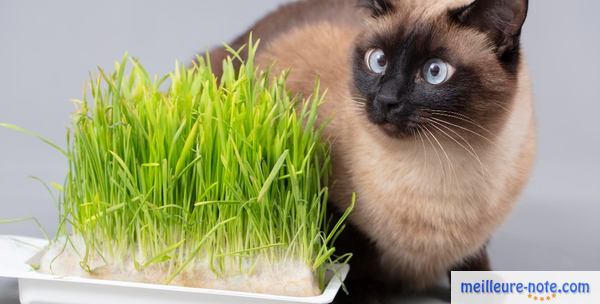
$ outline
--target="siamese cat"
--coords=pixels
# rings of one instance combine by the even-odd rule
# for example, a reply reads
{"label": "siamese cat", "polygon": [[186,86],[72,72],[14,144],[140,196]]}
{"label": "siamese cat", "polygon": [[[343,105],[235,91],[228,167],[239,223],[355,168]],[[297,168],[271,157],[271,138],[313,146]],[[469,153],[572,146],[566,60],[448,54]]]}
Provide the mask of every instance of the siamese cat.
{"label": "siamese cat", "polygon": [[[535,125],[529,74],[520,48],[520,34],[528,12],[528,0],[304,0],[285,5],[255,24],[250,30],[261,42],[257,57],[258,65],[282,71],[289,70],[288,87],[294,93],[305,96],[312,94],[317,76],[326,95],[326,101],[320,108],[320,119],[331,121],[325,127],[325,136],[331,142],[333,164],[332,203],[340,210],[345,210],[355,192],[359,200],[350,218],[354,233],[345,233],[340,245],[354,252],[350,281],[381,281],[395,288],[418,290],[431,287],[449,270],[490,270],[485,247],[495,229],[506,219],[528,179],[535,154]],[[215,49],[211,54],[213,68],[220,74],[220,63],[229,54],[223,49]],[[230,45],[238,49],[248,41],[246,32]]]}

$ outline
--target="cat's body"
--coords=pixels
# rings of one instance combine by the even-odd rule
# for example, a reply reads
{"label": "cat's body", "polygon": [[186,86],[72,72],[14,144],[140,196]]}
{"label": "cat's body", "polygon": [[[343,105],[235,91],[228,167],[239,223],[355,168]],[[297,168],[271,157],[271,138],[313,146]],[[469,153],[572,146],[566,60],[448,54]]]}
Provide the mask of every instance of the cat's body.
{"label": "cat's body", "polygon": [[[309,0],[287,5],[263,19],[252,30],[255,38],[262,39],[257,60],[262,67],[274,66],[277,71],[291,69],[288,86],[291,91],[306,96],[312,94],[316,76],[320,78],[321,88],[327,89],[326,101],[320,111],[321,119],[333,118],[326,128],[326,136],[332,142],[333,164],[332,202],[340,209],[345,209],[355,191],[359,200],[351,217],[352,224],[375,245],[375,260],[361,261],[371,266],[370,275],[390,280],[401,279],[409,286],[418,288],[429,287],[445,272],[470,260],[485,259],[484,248],[492,233],[505,219],[527,180],[534,159],[535,135],[531,92],[527,68],[519,54],[489,55],[504,49],[505,43],[493,51],[487,45],[491,41],[478,31],[448,24],[445,14],[466,4],[463,0],[443,1],[403,0],[371,2],[371,10],[359,6],[369,1],[353,0]],[[399,115],[401,110],[392,107],[382,114],[377,96],[367,93],[369,78],[378,76],[359,70],[363,52],[360,46],[372,40],[369,31],[378,36],[394,33],[400,40],[418,35],[420,30],[434,32],[433,44],[445,44],[441,49],[457,67],[455,84],[449,79],[446,91],[435,92],[433,86],[423,85],[419,77],[394,90],[399,99],[418,96],[419,100],[442,98],[456,94],[463,104],[449,102],[447,107],[440,107],[441,101],[436,103],[432,113],[419,112],[424,118],[410,120],[432,122],[423,127],[413,128],[397,122],[377,122],[377,115]],[[413,75],[401,69],[400,59],[407,55],[409,50],[397,54],[398,74]],[[212,55],[215,63],[223,59],[224,50],[215,50]],[[231,44],[237,48],[246,42],[244,37]],[[395,75],[377,77],[378,84]],[[409,93],[398,93],[406,87],[411,88]],[[416,46],[423,42],[417,39],[412,41]],[[380,95],[382,84],[376,90]],[[411,105],[419,102],[405,101]],[[396,82],[405,81],[401,76]]]}

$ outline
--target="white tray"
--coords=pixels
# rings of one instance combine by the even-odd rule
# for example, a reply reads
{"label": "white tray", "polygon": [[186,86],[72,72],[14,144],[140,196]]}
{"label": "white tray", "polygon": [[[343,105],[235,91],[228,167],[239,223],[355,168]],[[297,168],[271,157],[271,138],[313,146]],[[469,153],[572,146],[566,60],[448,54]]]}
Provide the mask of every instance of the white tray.
{"label": "white tray", "polygon": [[249,293],[158,285],[103,280],[85,279],[74,277],[62,277],[37,273],[26,262],[32,257],[42,250],[48,243],[44,240],[11,236],[0,236],[0,277],[18,278],[21,304],[100,304],[115,303],[138,304],[254,304],[262,303],[275,304],[297,304],[304,303],[325,304],[333,302],[349,270],[347,265],[341,266],[338,270],[337,275],[332,278],[322,295],[314,297],[291,297]]}

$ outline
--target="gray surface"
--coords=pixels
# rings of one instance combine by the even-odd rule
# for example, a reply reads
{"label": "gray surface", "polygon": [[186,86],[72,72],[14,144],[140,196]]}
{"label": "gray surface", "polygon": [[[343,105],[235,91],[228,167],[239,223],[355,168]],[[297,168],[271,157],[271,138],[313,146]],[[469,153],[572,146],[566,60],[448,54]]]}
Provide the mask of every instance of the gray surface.
{"label": "gray surface", "polygon": [[[600,130],[597,119],[600,108],[600,61],[597,56],[600,45],[600,19],[596,16],[600,6],[599,1],[532,0],[531,13],[524,35],[524,44],[533,75],[540,128],[540,151],[534,176],[513,216],[496,235],[490,247],[495,268],[505,270],[600,270],[600,221],[596,218],[600,212]],[[260,16],[285,0],[170,1],[156,2],[140,1],[34,1],[0,0],[0,122],[10,122],[37,131],[64,145],[64,133],[73,107],[68,100],[80,97],[84,82],[97,65],[107,67],[126,51],[140,58],[152,73],[164,73],[171,69],[176,58],[187,62],[195,52],[230,39],[245,29]],[[51,233],[56,225],[55,206],[42,187],[26,177],[33,174],[49,181],[61,182],[65,173],[65,161],[60,155],[34,139],[0,128],[0,219],[35,215]],[[0,234],[41,235],[32,223],[0,225]],[[14,303],[10,298],[16,291],[14,283],[0,280],[0,303]]]}

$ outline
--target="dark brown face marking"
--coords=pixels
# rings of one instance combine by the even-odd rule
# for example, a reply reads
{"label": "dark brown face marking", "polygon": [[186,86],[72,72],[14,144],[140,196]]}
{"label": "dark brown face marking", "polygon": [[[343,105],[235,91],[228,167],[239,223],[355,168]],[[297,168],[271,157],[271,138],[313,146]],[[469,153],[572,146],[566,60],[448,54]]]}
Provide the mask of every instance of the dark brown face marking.
{"label": "dark brown face marking", "polygon": [[394,12],[394,7],[390,0],[359,0],[359,6],[366,8],[372,11],[372,16],[375,17],[379,17],[384,15],[389,14]]}
{"label": "dark brown face marking", "polygon": [[[424,129],[434,132],[453,132],[473,135],[469,130],[479,133],[496,131],[501,128],[515,93],[520,50],[519,37],[527,9],[527,1],[476,0],[471,6],[449,11],[438,16],[426,16],[401,7],[396,1],[394,7],[388,7],[384,15],[375,14],[375,26],[367,28],[356,44],[353,63],[355,93],[364,105],[368,119],[392,137],[410,136]],[[385,54],[387,67],[383,74],[372,73],[365,62],[365,54],[373,49],[381,49]],[[489,23],[484,18],[490,16],[507,19]]]}

